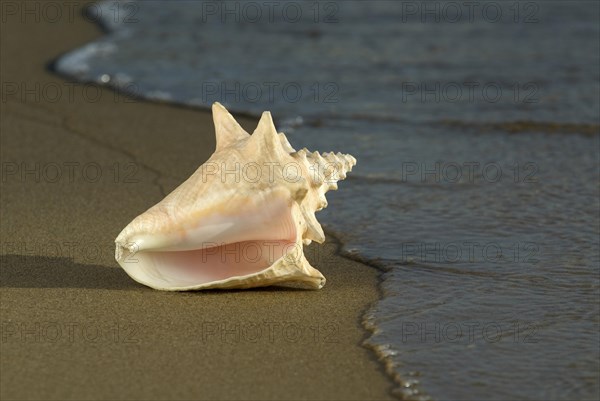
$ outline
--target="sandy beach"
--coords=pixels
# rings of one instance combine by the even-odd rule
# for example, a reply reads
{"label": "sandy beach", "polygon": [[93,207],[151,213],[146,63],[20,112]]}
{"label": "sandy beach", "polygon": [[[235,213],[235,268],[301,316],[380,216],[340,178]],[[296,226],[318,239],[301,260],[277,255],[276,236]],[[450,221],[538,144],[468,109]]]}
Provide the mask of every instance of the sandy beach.
{"label": "sandy beach", "polygon": [[[155,291],[133,282],[114,260],[114,238],[129,221],[171,191],[209,157],[215,147],[212,119],[208,112],[134,100],[97,86],[69,83],[51,72],[49,66],[58,56],[102,34],[99,27],[81,17],[81,8],[54,20],[19,13],[3,15],[1,38],[1,77],[2,81],[1,138],[2,175],[1,188],[1,310],[0,395],[1,399],[88,400],[174,399],[272,400],[297,399],[376,400],[391,399],[392,384],[371,351],[361,345],[368,334],[361,324],[362,313],[378,298],[378,271],[337,255],[337,244],[329,234],[325,245],[311,245],[307,252],[310,262],[326,275],[328,282],[320,292],[273,288],[255,290],[172,293]],[[239,118],[246,129],[253,130],[256,120]]]}

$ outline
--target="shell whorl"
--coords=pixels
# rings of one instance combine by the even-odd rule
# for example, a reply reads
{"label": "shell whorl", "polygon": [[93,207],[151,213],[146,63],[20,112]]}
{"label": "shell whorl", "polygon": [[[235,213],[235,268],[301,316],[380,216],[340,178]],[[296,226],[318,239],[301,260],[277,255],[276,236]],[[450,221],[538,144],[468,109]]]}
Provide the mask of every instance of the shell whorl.
{"label": "shell whorl", "polygon": [[286,180],[281,173],[279,175],[285,185],[289,187],[291,196],[299,205],[305,224],[305,228],[302,234],[303,244],[309,244],[313,240],[319,243],[325,242],[325,236],[322,228],[314,213],[327,207],[328,203],[325,194],[330,190],[338,190],[338,181],[345,179],[347,174],[356,163],[356,159],[348,154],[328,152],[320,153],[318,151],[312,152],[305,148],[296,151],[291,145],[284,133],[276,131],[270,112],[264,112],[252,136],[245,132],[222,105],[215,103],[213,107],[217,139],[217,150],[232,146],[238,146],[267,157],[272,161],[276,160],[287,166],[290,156],[299,166],[301,177],[297,180]]}
{"label": "shell whorl", "polygon": [[[307,194],[299,203],[304,218],[306,223],[306,229],[303,234],[303,243],[310,244],[313,240],[319,243],[324,242],[325,236],[322,228],[315,216],[315,212],[319,211],[327,207],[328,203],[325,194],[330,190],[338,190],[337,182],[346,178],[346,173],[351,171],[353,166],[356,164],[356,159],[352,156],[347,154],[328,152],[321,154],[317,151],[311,153],[308,149],[304,148],[300,150],[291,152],[290,155],[302,166],[302,170],[306,175],[308,179],[306,181],[308,185]],[[279,134],[284,149],[288,146],[292,150],[284,134]]]}

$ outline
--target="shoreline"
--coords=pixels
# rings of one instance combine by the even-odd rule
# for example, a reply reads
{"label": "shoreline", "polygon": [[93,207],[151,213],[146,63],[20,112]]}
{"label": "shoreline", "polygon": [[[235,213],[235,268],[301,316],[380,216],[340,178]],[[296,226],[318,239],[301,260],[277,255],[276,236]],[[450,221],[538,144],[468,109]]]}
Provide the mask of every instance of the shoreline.
{"label": "shoreline", "polygon": [[[391,399],[393,384],[374,352],[362,344],[370,335],[361,318],[381,296],[380,271],[342,254],[339,241],[328,231],[325,245],[308,247],[307,257],[329,280],[321,291],[301,291],[273,288],[239,291],[213,291],[182,293],[165,293],[142,287],[125,275],[114,260],[111,244],[119,230],[140,212],[162,198],[207,159],[214,147],[212,117],[207,110],[125,97],[105,87],[71,83],[49,69],[58,56],[103,34],[101,28],[77,14],[72,22],[21,21],[17,16],[2,24],[1,74],[6,90],[2,102],[2,159],[19,169],[23,162],[34,173],[9,174],[2,182],[2,260],[0,302],[3,326],[1,396],[6,399]],[[86,179],[85,166],[100,166],[100,180]],[[250,131],[258,119],[244,115],[239,122]],[[246,329],[260,327],[263,335],[248,337]],[[57,166],[61,169],[58,180],[48,174]],[[57,98],[49,95],[52,88],[63,90]]]}

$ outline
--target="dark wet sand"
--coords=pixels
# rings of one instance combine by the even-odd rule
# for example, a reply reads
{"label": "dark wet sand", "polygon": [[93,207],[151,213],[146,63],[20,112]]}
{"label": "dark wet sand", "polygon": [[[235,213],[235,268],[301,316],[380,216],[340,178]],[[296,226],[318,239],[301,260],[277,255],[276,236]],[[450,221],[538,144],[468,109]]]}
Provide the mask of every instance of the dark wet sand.
{"label": "dark wet sand", "polygon": [[[47,70],[48,63],[59,55],[101,34],[97,26],[85,21],[77,10],[72,21],[67,13],[55,24],[33,16],[7,15],[1,31],[1,76],[2,80],[1,141],[2,173],[1,200],[1,332],[0,399],[114,399],[230,399],[338,399],[390,399],[391,384],[371,352],[360,345],[367,335],[360,322],[363,311],[378,298],[378,273],[370,267],[337,256],[335,242],[309,247],[309,259],[329,280],[321,291],[302,291],[273,288],[248,291],[173,293],[155,291],[133,282],[114,262],[113,239],[128,222],[187,178],[212,152],[214,145],[212,121],[209,113],[125,99],[108,90],[67,83]],[[255,121],[242,118],[242,123],[251,130]]]}

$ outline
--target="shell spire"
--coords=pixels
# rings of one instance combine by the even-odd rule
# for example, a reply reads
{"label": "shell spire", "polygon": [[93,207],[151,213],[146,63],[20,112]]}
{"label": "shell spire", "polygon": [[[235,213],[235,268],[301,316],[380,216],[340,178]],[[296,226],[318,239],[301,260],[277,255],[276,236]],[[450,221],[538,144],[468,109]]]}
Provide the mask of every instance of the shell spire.
{"label": "shell spire", "polygon": [[328,203],[325,196],[326,192],[338,189],[337,182],[346,178],[346,174],[352,170],[352,168],[356,163],[356,159],[352,156],[339,153],[325,153],[322,155],[317,151],[311,153],[305,148],[291,154],[300,164],[302,164],[310,177],[311,191],[312,196],[302,203],[301,207],[306,223],[307,228],[303,237],[305,245],[313,241],[320,243],[324,242],[325,238],[324,232],[314,213],[327,207]]}
{"label": "shell spire", "polygon": [[253,148],[252,151],[267,157],[270,158],[272,163],[278,163],[285,159],[285,156],[289,154],[285,149],[278,133],[276,129],[270,112],[266,111],[262,115],[256,128],[248,142],[248,146]]}
{"label": "shell spire", "polygon": [[306,149],[295,151],[283,133],[278,133],[269,112],[264,112],[255,131],[250,136],[221,104],[215,103],[212,107],[217,146],[215,152],[194,174],[160,202],[137,217],[123,229],[116,241],[116,260],[133,279],[155,289],[176,291],[215,288],[245,288],[296,283],[311,289],[320,289],[325,283],[325,279],[319,271],[310,265],[303,253],[303,246],[314,240],[321,243],[325,240],[324,232],[314,213],[328,206],[325,192],[337,188],[337,182],[344,179],[357,161],[351,155],[311,152]]}
{"label": "shell spire", "polygon": [[250,136],[239,124],[223,105],[217,102],[215,102],[212,106],[213,119],[215,127],[216,143],[216,150],[218,151],[246,139],[250,137]]}

